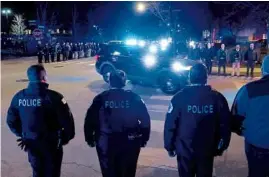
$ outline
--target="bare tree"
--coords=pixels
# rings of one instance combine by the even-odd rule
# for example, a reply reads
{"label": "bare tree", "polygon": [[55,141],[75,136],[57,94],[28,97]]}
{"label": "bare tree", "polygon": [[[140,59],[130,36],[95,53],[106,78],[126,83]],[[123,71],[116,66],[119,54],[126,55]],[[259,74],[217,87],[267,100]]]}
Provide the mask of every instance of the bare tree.
{"label": "bare tree", "polygon": [[13,22],[11,26],[11,33],[15,35],[19,36],[23,35],[26,28],[25,24],[25,20],[22,15],[14,15],[14,19],[11,21]]}
{"label": "bare tree", "polygon": [[170,22],[171,20],[172,14],[170,13],[178,12],[181,10],[179,9],[170,9],[172,5],[167,2],[162,2],[156,1],[158,2],[153,1],[152,2],[148,2],[147,5],[150,12],[159,19],[161,20],[161,22],[166,24]]}
{"label": "bare tree", "polygon": [[46,27],[47,19],[47,13],[48,3],[46,2],[44,3],[39,3],[38,2],[36,11],[37,15],[37,23],[38,25],[42,25],[42,26]]}
{"label": "bare tree", "polygon": [[[222,18],[221,20],[224,26],[228,27],[232,33],[234,35],[235,35],[241,30],[247,27],[252,28],[263,28],[264,31],[266,28],[266,21],[269,17],[269,4],[267,3],[262,3],[258,5],[256,5],[251,2],[246,2],[240,1],[242,2],[216,2],[214,3],[220,4],[231,5],[231,6],[230,10],[225,12],[225,14]],[[238,13],[242,11],[246,11],[247,15],[240,17],[235,23],[233,17],[238,17]]]}
{"label": "bare tree", "polygon": [[77,10],[76,5],[74,5],[72,11],[72,31],[73,39],[76,40],[78,27],[78,15],[79,15]]}

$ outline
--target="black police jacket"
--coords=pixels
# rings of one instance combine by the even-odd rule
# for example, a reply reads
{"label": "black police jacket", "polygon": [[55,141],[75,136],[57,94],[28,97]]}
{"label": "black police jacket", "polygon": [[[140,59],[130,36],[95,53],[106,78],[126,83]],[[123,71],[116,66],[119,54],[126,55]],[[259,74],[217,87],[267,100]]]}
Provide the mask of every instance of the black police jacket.
{"label": "black police jacket", "polygon": [[74,138],[75,134],[75,130],[73,116],[63,96],[59,93],[55,91],[48,89],[48,84],[44,83],[30,83],[28,88],[22,90],[17,93],[13,98],[10,106],[8,110],[7,119],[7,123],[9,127],[14,134],[19,137],[23,137],[27,139],[40,140],[46,140],[52,138],[59,138],[58,136],[59,130],[61,133],[62,144],[67,144],[70,140]]}
{"label": "black police jacket", "polygon": [[217,58],[219,62],[226,63],[227,59],[226,50],[224,50],[220,49],[217,54]]}
{"label": "black police jacket", "polygon": [[241,51],[239,51],[233,50],[230,55],[230,62],[232,63],[237,62],[241,62],[242,60],[242,55]]}
{"label": "black police jacket", "polygon": [[209,48],[205,49],[204,53],[204,57],[207,62],[211,62],[211,59],[212,61],[214,57],[214,53],[213,48],[207,49]]}
{"label": "black police jacket", "polygon": [[150,132],[150,117],[148,113],[147,109],[144,103],[140,97],[136,94],[130,91],[121,89],[112,89],[103,92],[95,97],[92,104],[88,110],[86,115],[84,127],[85,141],[89,144],[96,142],[102,137],[113,137],[113,135],[123,135],[120,137],[126,137],[126,139],[130,136],[138,136],[143,142],[147,142],[149,140]]}
{"label": "black police jacket", "polygon": [[223,144],[220,150],[224,151],[229,145],[231,133],[230,122],[230,113],[227,101],[223,95],[216,91],[212,90],[210,86],[187,86],[186,88],[179,92],[172,98],[167,115],[166,116],[164,131],[164,137],[165,149],[168,151],[176,151],[178,155],[189,157],[193,155],[210,156],[215,155],[215,153],[218,149],[218,145],[221,139],[223,140]]}
{"label": "black police jacket", "polygon": [[253,64],[258,60],[258,56],[256,51],[254,50],[248,49],[246,52],[244,58],[245,56],[245,62],[246,60],[249,64]]}

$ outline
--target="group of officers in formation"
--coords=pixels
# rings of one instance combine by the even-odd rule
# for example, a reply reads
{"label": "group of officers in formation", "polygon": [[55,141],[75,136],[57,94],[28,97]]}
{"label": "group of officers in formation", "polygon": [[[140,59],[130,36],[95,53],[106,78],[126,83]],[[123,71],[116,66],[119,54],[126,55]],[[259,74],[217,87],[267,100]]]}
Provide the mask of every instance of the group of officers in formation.
{"label": "group of officers in formation", "polygon": [[[201,63],[194,65],[189,72],[189,78],[190,84],[173,96],[166,115],[164,127],[164,146],[170,157],[177,157],[179,177],[212,177],[214,157],[221,156],[229,146],[232,131],[245,138],[245,151],[248,163],[248,177],[269,177],[269,113],[268,109],[269,97],[269,55],[263,59],[262,68],[263,77],[259,80],[251,82],[241,88],[237,94],[230,111],[226,98],[219,92],[207,85],[207,68]],[[110,74],[109,80],[110,88],[97,95],[93,100],[85,115],[84,130],[85,142],[91,147],[96,147],[97,152],[103,177],[135,177],[138,159],[141,148],[146,147],[150,138],[151,126],[150,117],[146,105],[139,95],[129,90],[124,89],[126,82],[126,75],[123,71],[117,70]],[[30,81],[28,87],[16,93],[11,102],[7,116],[7,123],[10,129],[18,138],[18,145],[28,153],[28,158],[33,171],[33,177],[60,177],[63,154],[63,146],[68,144],[75,136],[75,126],[73,115],[63,95],[48,88],[46,69],[40,64],[29,67],[27,74]]]}
{"label": "group of officers in formation", "polygon": [[98,43],[73,43],[65,42],[61,44],[59,43],[51,44],[47,43],[43,46],[39,40],[37,47],[37,51],[38,63],[40,64],[44,62],[46,63],[53,62],[57,61],[57,62],[70,60],[73,59],[79,59],[81,58],[94,56],[100,49],[100,48]]}
{"label": "group of officers in formation", "polygon": [[200,42],[197,48],[196,45],[192,46],[189,53],[189,58],[193,60],[202,60],[208,69],[208,74],[212,74],[212,65],[215,60],[217,62],[218,70],[218,75],[221,75],[221,70],[223,67],[223,75],[226,76],[226,67],[229,62],[232,66],[232,71],[231,76],[240,76],[240,67],[243,63],[246,65],[247,69],[246,77],[251,77],[253,78],[255,64],[257,63],[258,59],[258,55],[256,50],[255,49],[254,43],[250,43],[248,50],[243,52],[241,49],[239,44],[237,44],[233,50],[228,54],[228,53],[225,47],[225,44],[221,44],[221,48],[217,51],[213,43],[208,43],[206,47],[204,48],[202,44]]}

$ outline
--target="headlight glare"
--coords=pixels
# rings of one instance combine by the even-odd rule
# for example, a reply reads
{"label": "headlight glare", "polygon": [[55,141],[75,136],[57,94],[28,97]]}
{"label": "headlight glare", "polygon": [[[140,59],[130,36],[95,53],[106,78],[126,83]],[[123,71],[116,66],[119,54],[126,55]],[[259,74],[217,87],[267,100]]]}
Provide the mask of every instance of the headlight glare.
{"label": "headlight glare", "polygon": [[147,68],[153,67],[156,63],[156,57],[152,55],[148,55],[144,57],[144,63]]}

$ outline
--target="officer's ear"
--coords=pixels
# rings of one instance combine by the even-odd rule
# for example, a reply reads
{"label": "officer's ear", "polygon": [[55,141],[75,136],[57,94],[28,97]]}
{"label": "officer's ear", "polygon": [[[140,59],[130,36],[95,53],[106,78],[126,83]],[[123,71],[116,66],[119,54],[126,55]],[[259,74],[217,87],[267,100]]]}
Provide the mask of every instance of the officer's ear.
{"label": "officer's ear", "polygon": [[41,71],[41,75],[40,76],[41,82],[47,83],[48,80],[47,75],[45,70],[43,71]]}

